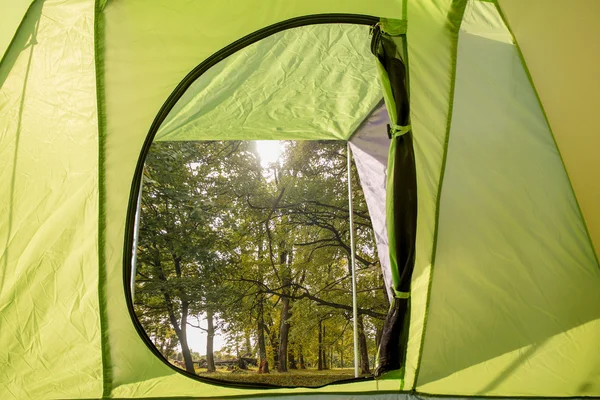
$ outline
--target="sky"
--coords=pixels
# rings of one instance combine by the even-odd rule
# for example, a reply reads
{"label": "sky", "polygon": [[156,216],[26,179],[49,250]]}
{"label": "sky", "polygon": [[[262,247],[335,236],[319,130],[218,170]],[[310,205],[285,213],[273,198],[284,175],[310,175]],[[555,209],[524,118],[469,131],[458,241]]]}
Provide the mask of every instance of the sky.
{"label": "sky", "polygon": [[283,142],[276,140],[257,140],[255,142],[257,149],[261,162],[261,166],[264,168],[268,167],[268,165],[278,160],[283,150]]}
{"label": "sky", "polygon": [[[192,351],[198,352],[201,356],[206,354],[206,347],[207,333],[200,329],[192,327],[188,325],[187,328],[187,335],[188,345]],[[213,351],[219,351],[225,345],[225,341],[223,337],[217,331],[215,335],[213,344],[214,348]],[[198,320],[194,317],[188,318],[188,322],[194,325],[198,325]],[[200,326],[206,328],[207,324],[203,316],[200,320]]]}

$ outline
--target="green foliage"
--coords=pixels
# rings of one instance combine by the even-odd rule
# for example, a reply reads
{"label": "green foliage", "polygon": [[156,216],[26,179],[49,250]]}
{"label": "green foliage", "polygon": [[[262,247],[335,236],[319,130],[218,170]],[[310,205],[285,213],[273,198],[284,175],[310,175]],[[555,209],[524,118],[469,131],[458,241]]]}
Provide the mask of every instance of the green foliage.
{"label": "green foliage", "polygon": [[[262,350],[272,367],[278,359],[277,349],[285,344],[298,365],[302,359],[306,367],[316,366],[320,357],[330,366],[352,366],[352,353],[350,233],[345,142],[286,141],[281,160],[263,169],[253,143],[240,141],[216,142],[163,142],[153,144],[145,164],[136,285],[136,314],[158,347],[169,335],[157,326],[170,324],[175,333],[184,329],[188,315],[198,315],[210,310],[219,321],[217,328],[227,341],[226,353],[258,358],[261,352],[258,337],[262,334],[266,340]],[[375,340],[389,306],[379,265],[371,222],[356,170],[353,164],[354,214],[357,248],[357,277],[359,312],[363,317],[367,344],[372,364],[376,351]],[[289,326],[289,337],[282,336],[282,326]],[[321,344],[317,339],[320,328],[322,335]]]}

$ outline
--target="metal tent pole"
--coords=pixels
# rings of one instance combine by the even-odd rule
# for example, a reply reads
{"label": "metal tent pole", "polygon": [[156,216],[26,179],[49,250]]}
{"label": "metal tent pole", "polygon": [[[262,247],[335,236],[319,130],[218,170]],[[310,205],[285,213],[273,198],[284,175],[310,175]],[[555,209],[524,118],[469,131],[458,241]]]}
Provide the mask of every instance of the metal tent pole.
{"label": "metal tent pole", "polygon": [[137,203],[135,219],[134,228],[134,232],[132,258],[132,266],[130,284],[131,298],[133,302],[135,298],[135,281],[137,270],[137,251],[139,235],[140,225],[140,220],[142,197],[143,181],[144,176],[142,174],[138,196]]}
{"label": "metal tent pole", "polygon": [[352,279],[352,292],[353,314],[353,327],[354,349],[354,369],[355,377],[359,378],[359,361],[358,338],[358,319],[357,296],[357,283],[356,276],[355,253],[354,223],[353,212],[353,201],[351,167],[351,151],[349,142],[347,142],[347,159],[348,181],[349,214],[350,232],[351,261]]}

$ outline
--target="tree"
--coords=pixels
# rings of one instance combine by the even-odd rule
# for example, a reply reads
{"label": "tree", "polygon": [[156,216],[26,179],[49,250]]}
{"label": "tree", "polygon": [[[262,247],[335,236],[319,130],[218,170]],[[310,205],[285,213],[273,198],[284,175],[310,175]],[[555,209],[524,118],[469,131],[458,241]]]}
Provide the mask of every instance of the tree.
{"label": "tree", "polygon": [[[220,142],[194,143],[181,142],[165,143],[159,142],[153,144],[145,165],[138,251],[137,303],[138,307],[147,308],[151,299],[162,298],[161,310],[166,313],[179,340],[187,372],[194,373],[194,369],[187,341],[186,328],[191,311],[200,312],[205,308],[209,316],[214,316],[214,297],[220,282],[219,277],[223,268],[230,264],[230,253],[218,252],[227,236],[221,232],[228,229],[230,215],[222,212],[223,206],[235,196],[233,192],[222,194],[222,186],[236,173],[229,163],[221,161],[222,156],[226,161],[230,155],[238,154],[239,143]],[[213,329],[210,319],[209,330]],[[209,332],[209,338],[215,335]]]}
{"label": "tree", "polygon": [[[344,354],[352,351],[350,322],[352,313],[350,253],[345,144],[329,142],[287,142],[282,160],[262,169],[252,142],[182,142],[153,144],[146,163],[138,257],[139,263],[135,304],[140,316],[154,313],[169,322],[179,341],[187,369],[193,371],[185,336],[185,326],[189,315],[206,315],[208,370],[212,370],[212,338],[217,330],[229,338],[241,355],[256,354],[261,372],[268,373],[270,361],[281,371],[313,362],[323,367],[343,364]],[[384,319],[389,306],[379,266],[372,227],[356,170],[353,165],[354,213],[357,242],[358,284],[362,371],[369,374],[369,349],[376,338],[376,328]]]}

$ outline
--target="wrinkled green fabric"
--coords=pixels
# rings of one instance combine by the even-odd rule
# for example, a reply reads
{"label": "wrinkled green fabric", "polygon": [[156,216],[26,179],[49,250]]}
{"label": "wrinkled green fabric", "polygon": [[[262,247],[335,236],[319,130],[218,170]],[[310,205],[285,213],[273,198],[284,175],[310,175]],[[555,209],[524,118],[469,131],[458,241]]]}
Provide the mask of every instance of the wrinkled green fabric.
{"label": "wrinkled green fabric", "polygon": [[[563,166],[516,49],[491,2],[469,2],[459,45],[456,86],[453,90],[455,32],[462,19],[460,0],[339,0],[202,2],[183,0],[98,0],[100,30],[94,31],[94,1],[90,0],[26,0],[0,0],[0,279],[0,399],[20,399],[140,398],[247,396],[266,392],[209,385],[185,377],[159,361],[139,338],[127,309],[123,286],[124,226],[134,169],[152,121],[171,92],[191,69],[235,40],[279,21],[310,14],[349,13],[406,21],[412,128],[417,166],[419,206],[416,263],[411,290],[411,321],[404,389],[445,395],[550,396],[600,396],[599,269]],[[322,39],[323,26],[305,38],[286,31],[286,49],[297,49],[315,69],[277,70],[269,62],[288,57],[281,46],[280,53],[241,51],[272,77],[282,78],[271,102],[252,92],[265,76],[248,68],[239,77],[230,66],[247,67],[242,58],[225,60],[213,82],[198,82],[222,92],[189,92],[196,105],[220,104],[219,113],[201,115],[184,100],[161,135],[206,134],[206,124],[231,138],[277,138],[283,132],[290,138],[348,138],[374,103],[374,67],[360,61],[370,43],[358,40],[369,28],[354,26]],[[598,81],[592,60],[599,58],[589,29],[598,3],[588,0],[571,5],[500,0],[517,36],[525,38],[522,49],[542,98],[593,239],[598,244],[597,144],[593,121]],[[414,395],[382,393],[399,391],[402,382],[393,376],[382,380],[330,386],[318,390],[278,389],[268,394],[336,393],[339,398],[366,391],[365,397],[416,399]],[[252,115],[228,115],[233,102],[245,93],[257,98]],[[299,88],[320,88],[326,89],[322,98],[303,96]],[[270,125],[283,119],[266,111],[280,106],[288,123]],[[229,92],[216,85],[220,76],[232,85]],[[449,146],[445,165],[446,134],[450,126]],[[315,114],[297,108],[313,106]]]}
{"label": "wrinkled green fabric", "polygon": [[102,393],[102,370],[97,290],[98,286],[97,233],[98,205],[97,176],[97,132],[93,38],[93,4],[86,0],[65,3],[37,2],[27,15],[0,68],[0,243],[0,394],[2,400],[99,397]]}
{"label": "wrinkled green fabric", "polygon": [[245,48],[216,65],[195,81],[161,125],[155,141],[196,140],[312,139],[333,140],[347,139],[380,101],[382,95],[371,54],[369,26],[330,24],[301,27],[280,32]]}
{"label": "wrinkled green fabric", "polygon": [[438,244],[422,363],[417,388],[424,393],[499,396],[591,396],[600,393],[600,347],[600,273],[564,168],[539,104],[507,30],[492,3],[469,1],[460,32],[453,119],[441,199]]}
{"label": "wrinkled green fabric", "polygon": [[411,286],[411,315],[404,388],[408,390],[414,388],[421,348],[423,328],[425,322],[436,220],[437,197],[442,168],[448,112],[451,103],[452,57],[452,30],[457,22],[449,16],[453,9],[453,2],[448,0],[440,0],[425,2],[418,0],[407,0],[407,10],[408,28],[407,32],[408,66],[413,142],[416,163],[418,204],[416,248],[416,257]]}
{"label": "wrinkled green fabric", "polygon": [[[227,17],[222,19],[222,6],[218,3],[171,1],[150,1],[108,2],[104,11],[105,27],[105,68],[107,129],[106,136],[106,244],[108,316],[108,329],[113,369],[113,395],[124,397],[157,396],[217,396],[250,394],[260,392],[217,387],[192,380],[174,371],[155,357],[141,340],[134,328],[125,303],[122,274],[123,264],[124,226],[133,172],[142,146],[154,117],[173,89],[190,70],[213,53],[245,35],[276,22],[301,15],[329,12],[367,14],[401,19],[401,4],[387,1],[365,2],[361,0],[347,1],[343,3],[316,1],[286,3],[285,7],[273,7],[270,2],[250,3],[242,0],[229,5]],[[398,381],[383,381],[331,386],[321,390],[328,391],[396,390],[399,386]],[[303,389],[281,390],[276,393],[302,392]]]}
{"label": "wrinkled green fabric", "polygon": [[16,36],[18,28],[25,17],[25,15],[32,1],[33,0],[2,0],[0,3],[0,9],[2,14],[0,26],[0,60],[3,59],[10,44]]}
{"label": "wrinkled green fabric", "polygon": [[571,3],[550,3],[544,0],[499,0],[499,4],[517,43],[542,103],[581,209],[598,258],[600,254],[600,182],[597,175],[600,170],[600,158],[592,149],[600,149],[600,137],[597,133],[597,115],[600,108],[600,83],[597,67],[600,63],[600,47],[597,42],[600,35],[600,25],[597,18],[600,13],[600,2],[593,0],[581,0]]}

